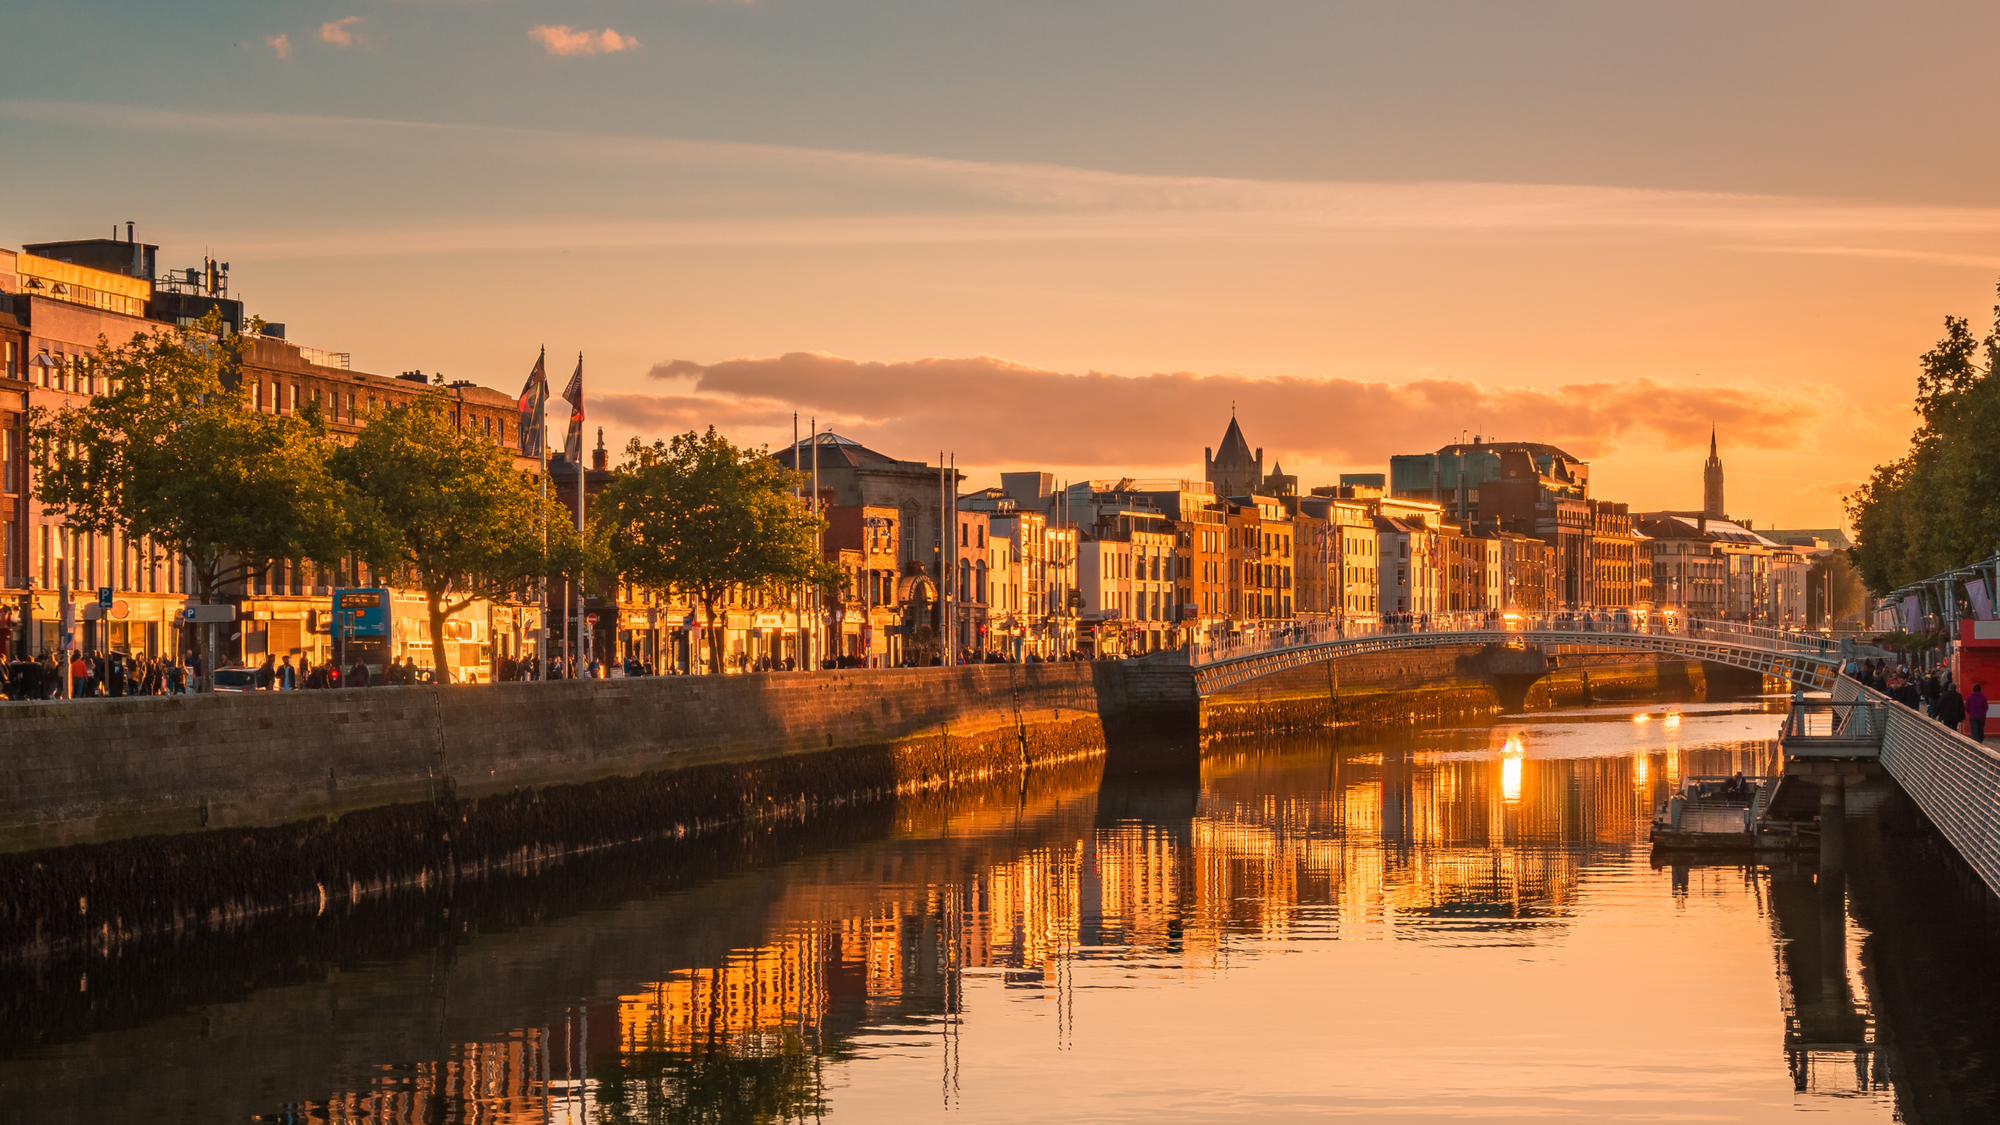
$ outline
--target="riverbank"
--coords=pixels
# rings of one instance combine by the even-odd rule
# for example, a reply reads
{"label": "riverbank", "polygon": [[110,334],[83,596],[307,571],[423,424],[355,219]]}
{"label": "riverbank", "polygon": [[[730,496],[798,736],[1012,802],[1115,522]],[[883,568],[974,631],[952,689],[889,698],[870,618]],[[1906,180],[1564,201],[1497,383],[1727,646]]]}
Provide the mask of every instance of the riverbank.
{"label": "riverbank", "polygon": [[960,668],[111,700],[0,711],[8,746],[0,758],[0,901],[0,957],[38,957],[80,945],[112,945],[155,934],[230,927],[262,913],[308,910],[644,841],[688,838],[728,825],[772,825],[899,795],[979,782],[1103,755],[1120,733],[1175,720],[1192,730],[1195,701],[1185,667],[1136,662]]}

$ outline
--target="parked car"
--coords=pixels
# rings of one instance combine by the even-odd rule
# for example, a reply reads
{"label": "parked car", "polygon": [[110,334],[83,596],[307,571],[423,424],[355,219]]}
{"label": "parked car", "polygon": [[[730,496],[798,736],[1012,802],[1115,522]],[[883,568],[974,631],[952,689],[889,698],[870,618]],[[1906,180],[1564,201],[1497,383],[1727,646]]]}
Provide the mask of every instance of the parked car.
{"label": "parked car", "polygon": [[218,692],[244,692],[257,690],[257,673],[255,669],[241,668],[216,669],[213,675],[214,690]]}

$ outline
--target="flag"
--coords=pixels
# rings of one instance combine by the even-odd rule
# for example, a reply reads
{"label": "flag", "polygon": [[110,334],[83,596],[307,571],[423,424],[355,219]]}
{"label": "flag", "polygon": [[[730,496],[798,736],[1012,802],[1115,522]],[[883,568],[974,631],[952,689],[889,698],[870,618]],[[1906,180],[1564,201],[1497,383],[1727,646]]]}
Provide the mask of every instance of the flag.
{"label": "flag", "polygon": [[1902,608],[1904,623],[1904,631],[1910,633],[1916,633],[1921,631],[1923,626],[1923,613],[1921,607],[1921,598],[1917,595],[1908,595],[1903,599]]}
{"label": "flag", "polygon": [[544,356],[539,356],[518,401],[519,421],[517,431],[521,456],[539,459],[542,455],[545,441],[545,424],[544,407],[548,398],[548,385],[544,364]]}
{"label": "flag", "polygon": [[1994,620],[1994,613],[1986,582],[1982,577],[1965,582],[1967,594],[1976,620]]}
{"label": "flag", "polygon": [[573,464],[581,466],[583,462],[583,424],[585,416],[583,406],[583,368],[581,354],[572,378],[561,397],[572,405],[565,445],[565,456]]}

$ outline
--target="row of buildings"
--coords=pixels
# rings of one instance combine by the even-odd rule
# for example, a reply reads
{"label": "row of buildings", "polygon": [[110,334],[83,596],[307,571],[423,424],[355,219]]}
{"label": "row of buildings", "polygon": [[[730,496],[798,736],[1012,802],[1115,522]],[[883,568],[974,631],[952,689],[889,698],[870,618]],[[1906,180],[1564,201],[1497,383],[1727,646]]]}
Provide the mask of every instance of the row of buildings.
{"label": "row of buildings", "polygon": [[[1590,495],[1588,464],[1549,444],[1473,441],[1391,460],[1388,474],[1345,474],[1337,484],[1307,488],[1251,447],[1233,416],[1218,447],[1204,452],[1204,479],[1097,479],[1059,484],[1049,472],[1001,473],[998,486],[974,490],[953,466],[899,458],[829,432],[777,453],[829,524],[823,550],[847,578],[833,599],[803,591],[741,591],[721,624],[730,668],[1139,655],[1236,629],[1306,619],[1373,623],[1388,616],[1511,610],[1529,614],[1677,607],[1713,617],[1807,625],[1806,573],[1825,542],[1759,535],[1721,514],[1721,467],[1712,445],[1702,511],[1640,513]],[[0,646],[13,658],[57,648],[62,587],[82,602],[79,647],[175,654],[185,641],[176,622],[189,593],[183,568],[146,543],[73,531],[36,503],[25,442],[29,410],[79,405],[106,388],[91,364],[97,343],[214,314],[246,343],[240,373],[252,409],[284,414],[316,403],[336,436],[356,433],[372,410],[442,389],[457,425],[515,451],[521,472],[542,472],[541,460],[522,457],[516,400],[498,389],[411,372],[386,377],[352,369],[347,354],[299,344],[273,323],[252,334],[223,262],[163,271],[128,223],[123,237],[34,244],[0,256]],[[581,644],[600,665],[634,661],[661,670],[699,663],[698,621],[687,604],[605,580],[558,593],[549,624],[561,653]],[[323,659],[334,645],[330,595],[338,587],[376,584],[363,568],[297,561],[251,578],[229,593],[240,612],[229,650],[248,664],[273,654]],[[496,604],[468,609],[447,639],[461,646],[454,663],[484,677],[510,657],[531,656],[542,617],[535,606]],[[556,457],[548,466],[555,494],[574,504],[580,471],[586,500],[612,478],[601,436],[587,468]],[[431,664],[429,625],[412,618],[390,654]]]}

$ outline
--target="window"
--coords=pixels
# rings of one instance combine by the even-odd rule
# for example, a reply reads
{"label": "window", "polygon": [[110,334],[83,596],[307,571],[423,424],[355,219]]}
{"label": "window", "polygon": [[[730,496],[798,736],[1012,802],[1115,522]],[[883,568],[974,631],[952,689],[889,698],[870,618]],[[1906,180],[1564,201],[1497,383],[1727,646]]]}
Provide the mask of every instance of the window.
{"label": "window", "polygon": [[51,584],[51,547],[50,527],[45,524],[39,526],[39,560],[38,565],[39,585],[47,589]]}
{"label": "window", "polygon": [[11,379],[19,377],[17,361],[16,343],[9,341],[5,343],[4,358],[4,370],[6,377]]}
{"label": "window", "polygon": [[0,432],[0,492],[11,494],[19,492],[19,486],[16,478],[19,455],[19,430],[10,428]]}

